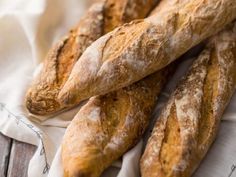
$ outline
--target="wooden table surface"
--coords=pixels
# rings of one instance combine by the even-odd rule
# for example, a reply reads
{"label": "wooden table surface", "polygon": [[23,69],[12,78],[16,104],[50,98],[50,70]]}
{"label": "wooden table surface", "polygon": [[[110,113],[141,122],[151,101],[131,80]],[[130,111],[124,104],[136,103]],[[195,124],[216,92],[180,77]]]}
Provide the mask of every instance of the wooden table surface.
{"label": "wooden table surface", "polygon": [[27,177],[27,171],[29,162],[34,153],[36,149],[36,146],[35,146],[17,141],[12,139],[5,136],[0,133],[0,177]]}

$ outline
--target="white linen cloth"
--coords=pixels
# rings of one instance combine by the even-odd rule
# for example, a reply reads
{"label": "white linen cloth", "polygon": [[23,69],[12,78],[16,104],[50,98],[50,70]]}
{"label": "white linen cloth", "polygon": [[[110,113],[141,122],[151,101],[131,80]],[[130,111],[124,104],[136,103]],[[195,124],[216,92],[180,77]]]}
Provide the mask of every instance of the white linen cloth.
{"label": "white linen cloth", "polygon": [[[62,177],[63,173],[60,156],[60,143],[66,127],[79,108],[63,113],[48,120],[36,123],[30,121],[24,107],[24,98],[25,92],[31,81],[36,68],[43,60],[49,48],[73,26],[77,23],[87,7],[89,3],[85,0],[36,0],[32,1],[24,0],[0,0],[0,131],[4,134],[15,139],[38,146],[37,150],[34,155],[29,164],[28,173],[28,177]],[[232,100],[224,116],[216,141],[196,172],[193,177],[236,177],[236,103],[236,94]],[[143,146],[143,141],[140,141],[136,146],[128,152],[102,175],[104,177],[139,177],[139,160]],[[156,117],[171,91],[174,87],[178,79],[184,72],[192,60],[188,60],[183,63],[173,78],[164,91],[152,116]]]}

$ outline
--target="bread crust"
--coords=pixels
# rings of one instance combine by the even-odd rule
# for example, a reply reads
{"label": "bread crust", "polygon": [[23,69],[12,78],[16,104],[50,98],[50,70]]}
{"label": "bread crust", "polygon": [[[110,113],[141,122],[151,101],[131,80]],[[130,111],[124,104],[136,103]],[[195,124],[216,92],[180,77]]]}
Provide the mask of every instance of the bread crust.
{"label": "bread crust", "polygon": [[67,35],[52,48],[47,55],[43,64],[43,68],[28,90],[26,96],[26,106],[30,113],[37,115],[50,115],[72,107],[79,103],[79,101],[69,106],[62,105],[57,99],[58,94],[68,78],[71,71],[74,65],[85,50],[91,43],[109,31],[122,24],[136,18],[144,18],[155,5],[158,0],[149,0],[145,2],[141,0],[126,0],[122,1],[108,0],[100,0],[93,4],[82,18],[77,26],[71,30],[69,34]]}
{"label": "bread crust", "polygon": [[167,66],[169,67],[153,74],[142,80],[132,85],[114,92],[101,96],[97,96],[90,98],[86,105],[84,105],[72,121],[66,131],[62,145],[62,158],[64,170],[64,177],[82,177],[83,175],[87,177],[99,177],[104,170],[131,148],[139,141],[147,126],[157,97],[171,72],[173,66]]}
{"label": "bread crust", "polygon": [[236,23],[235,23],[209,40],[207,47],[195,61],[185,78],[180,82],[175,91],[171,96],[167,104],[164,108],[155,125],[146,147],[140,163],[142,177],[190,177],[205,155],[213,142],[217,133],[221,117],[236,88]]}
{"label": "bread crust", "polygon": [[[163,0],[159,9],[151,16],[143,20],[136,20],[117,28],[94,42],[83,54],[73,68],[69,78],[60,92],[58,97],[62,104],[69,105],[88,98],[94,95],[104,94],[117,89],[127,86],[164,67],[179,57],[189,49],[208,37],[214,34],[236,18],[236,4],[235,0],[196,0],[192,1],[188,0],[176,0],[172,1],[168,0]],[[83,75],[83,78],[78,76]]]}

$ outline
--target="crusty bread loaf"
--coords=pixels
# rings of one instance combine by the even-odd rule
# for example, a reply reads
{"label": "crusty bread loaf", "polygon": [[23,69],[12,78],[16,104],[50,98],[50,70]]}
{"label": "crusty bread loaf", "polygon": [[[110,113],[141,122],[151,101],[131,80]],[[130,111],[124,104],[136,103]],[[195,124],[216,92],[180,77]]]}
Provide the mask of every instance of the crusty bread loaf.
{"label": "crusty bread loaf", "polygon": [[104,34],[110,31],[116,27],[126,22],[128,22],[136,18],[144,18],[155,5],[158,0],[149,0],[144,2],[143,0],[124,0],[120,1],[112,0],[101,0],[94,3],[84,16],[80,21],[77,27],[71,30],[70,33],[54,46],[49,52],[44,62],[42,70],[29,89],[26,96],[26,106],[29,111],[30,112],[37,115],[49,115],[62,110],[68,107],[62,105],[58,102],[57,97],[60,90],[66,81],[75,63],[84,51],[91,43]]}
{"label": "crusty bread loaf", "polygon": [[169,65],[168,67],[158,72],[153,74],[142,80],[130,86],[102,96],[97,96],[90,98],[86,105],[84,105],[72,121],[66,131],[62,145],[62,158],[64,170],[64,177],[99,177],[103,171],[105,169],[132,147],[139,141],[148,124],[155,101],[159,93],[172,69]]}
{"label": "crusty bread loaf", "polygon": [[200,55],[195,62],[185,78],[179,84],[166,105],[156,123],[151,136],[148,141],[146,148],[141,160],[141,171],[142,177],[190,177],[201,161],[207,152],[215,138],[222,115],[236,87],[236,23],[235,23],[211,39],[207,47]]}
{"label": "crusty bread loaf", "polygon": [[61,90],[58,97],[61,103],[66,105],[70,105],[95,95],[104,94],[131,84],[156,71],[164,67],[184,53],[193,46],[197,44],[204,39],[217,32],[236,17],[236,0],[161,0],[161,12],[155,13],[149,17],[143,20],[137,20],[117,28],[113,31],[95,41],[83,54],[73,68],[71,73],[67,81]]}

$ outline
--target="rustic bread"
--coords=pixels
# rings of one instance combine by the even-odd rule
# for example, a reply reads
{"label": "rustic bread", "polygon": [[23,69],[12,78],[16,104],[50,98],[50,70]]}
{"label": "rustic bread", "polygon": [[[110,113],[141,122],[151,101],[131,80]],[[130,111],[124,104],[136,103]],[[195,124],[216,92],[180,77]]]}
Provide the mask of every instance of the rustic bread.
{"label": "rustic bread", "polygon": [[173,66],[168,66],[168,67],[158,72],[153,74],[142,80],[125,88],[118,90],[102,96],[97,96],[90,98],[86,105],[84,105],[69,125],[64,136],[62,144],[62,157],[64,172],[64,177],[99,177],[104,170],[131,148],[139,141],[147,126],[157,97],[161,89],[166,81],[168,76],[171,72]]}
{"label": "rustic bread", "polygon": [[215,138],[222,115],[236,87],[236,22],[232,25],[217,35],[210,39],[207,47],[200,55],[195,62],[185,78],[179,84],[166,105],[156,123],[151,136],[148,141],[146,148],[141,160],[141,171],[142,177],[190,177],[208,151]]}
{"label": "rustic bread", "polygon": [[61,90],[58,97],[62,104],[70,105],[95,95],[100,95],[127,86],[164,67],[184,53],[189,49],[204,39],[217,32],[236,17],[236,0],[162,0],[160,13],[158,10],[151,16],[143,20],[137,20],[119,27],[95,41],[83,54],[73,68],[71,73],[67,81]]}
{"label": "rustic bread", "polygon": [[[144,2],[143,0],[124,0],[120,1],[112,0],[100,0],[92,5],[76,27],[70,31],[70,33],[66,36],[51,49],[45,59],[42,69],[37,78],[35,78],[26,95],[26,106],[30,113],[37,115],[49,115],[62,110],[68,107],[60,104],[57,99],[58,94],[61,88],[65,83],[75,63],[89,45],[98,38],[118,26],[126,22],[128,22],[136,18],[144,18],[155,5],[158,0],[149,0]],[[70,106],[74,106],[78,102]]]}

